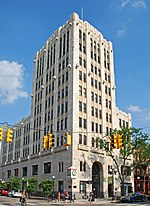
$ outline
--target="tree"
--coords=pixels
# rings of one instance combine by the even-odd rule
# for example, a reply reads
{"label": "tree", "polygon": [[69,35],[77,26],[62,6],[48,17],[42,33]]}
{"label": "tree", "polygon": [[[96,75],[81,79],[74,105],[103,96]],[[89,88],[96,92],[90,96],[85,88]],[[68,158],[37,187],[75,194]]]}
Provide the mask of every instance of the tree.
{"label": "tree", "polygon": [[53,188],[53,181],[48,179],[46,179],[42,181],[39,183],[39,188],[42,189],[43,193],[47,196],[47,199],[49,197],[51,192]]}
{"label": "tree", "polygon": [[2,180],[0,183],[0,188],[4,189],[7,188],[7,182],[6,182]]}
{"label": "tree", "polygon": [[[127,161],[128,163],[130,158],[131,159],[133,160],[134,157],[133,156],[137,150],[141,147],[141,144],[144,144],[148,138],[148,135],[142,133],[141,129],[131,128],[122,128],[119,130],[116,129],[111,132],[110,136],[105,137],[101,139],[100,140],[100,144],[105,151],[107,155],[111,157],[117,170],[118,174],[121,184],[121,194],[124,195],[125,195],[125,189],[124,184],[129,172],[125,172],[130,169],[130,171],[130,173],[132,169],[133,171],[139,163],[133,164],[133,161],[130,161],[130,168],[127,165]],[[109,147],[109,141],[111,144],[112,138],[112,136],[116,138],[114,141],[115,141],[116,145]],[[119,135],[120,135],[122,143],[119,147],[118,143]],[[121,164],[121,168],[120,166]]]}
{"label": "tree", "polygon": [[17,177],[13,177],[12,179],[11,177],[10,186],[11,190],[13,190],[17,191],[21,189],[21,178]]}
{"label": "tree", "polygon": [[134,166],[135,164],[134,168],[136,169],[140,169],[142,172],[144,179],[144,184],[143,189],[144,187],[144,193],[146,192],[145,189],[146,187],[145,186],[146,176],[148,172],[147,171],[150,165],[150,144],[147,142],[142,142],[140,147],[134,152]]}
{"label": "tree", "polygon": [[31,193],[35,191],[37,187],[37,182],[35,178],[26,178],[25,180],[24,178],[24,183],[26,183],[25,189],[26,187],[26,193],[27,191],[29,198],[31,195]]}

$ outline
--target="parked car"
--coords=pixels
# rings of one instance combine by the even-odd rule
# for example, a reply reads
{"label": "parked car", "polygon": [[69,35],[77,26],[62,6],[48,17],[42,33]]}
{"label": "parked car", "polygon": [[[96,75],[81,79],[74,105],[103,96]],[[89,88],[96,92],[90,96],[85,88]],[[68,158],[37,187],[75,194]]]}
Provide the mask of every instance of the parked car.
{"label": "parked car", "polygon": [[10,190],[11,189],[1,189],[0,192],[1,195],[7,196]]}
{"label": "parked car", "polygon": [[139,193],[134,193],[131,195],[125,196],[120,198],[120,201],[123,202],[131,202],[142,201],[142,202],[147,200],[147,196],[143,194]]}
{"label": "parked car", "polygon": [[16,197],[20,198],[22,195],[23,194],[19,191],[17,191],[11,190],[8,194],[7,196],[10,197]]}

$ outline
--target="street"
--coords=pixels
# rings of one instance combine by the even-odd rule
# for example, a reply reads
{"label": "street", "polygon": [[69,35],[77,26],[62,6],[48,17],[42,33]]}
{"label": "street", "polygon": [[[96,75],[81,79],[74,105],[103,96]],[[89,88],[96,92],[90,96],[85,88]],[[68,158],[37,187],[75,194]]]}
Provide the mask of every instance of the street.
{"label": "street", "polygon": [[[40,199],[32,198],[31,199],[27,199],[27,206],[37,206],[37,205],[41,206],[45,206],[49,205],[54,206],[67,206],[65,205],[74,206],[90,205],[97,206],[95,205],[108,206],[117,206],[115,205],[122,206],[127,206],[125,205],[132,206],[138,206],[136,205],[143,206],[148,206],[150,205],[150,201],[143,202],[129,203],[121,203],[110,201],[103,199],[96,199],[96,201],[91,203],[86,200],[77,200],[76,202],[72,203],[64,203],[61,201],[60,203],[56,202],[48,202],[48,201],[44,199]],[[19,201],[19,198],[12,198],[4,196],[0,196],[0,206],[17,206],[21,205]]]}

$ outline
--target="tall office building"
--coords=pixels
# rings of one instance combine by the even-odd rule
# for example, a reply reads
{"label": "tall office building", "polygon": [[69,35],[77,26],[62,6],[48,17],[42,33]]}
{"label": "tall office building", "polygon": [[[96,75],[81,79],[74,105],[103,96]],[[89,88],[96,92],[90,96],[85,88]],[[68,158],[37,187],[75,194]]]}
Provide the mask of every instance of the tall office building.
{"label": "tall office building", "polygon": [[[123,127],[131,127],[131,115],[120,111],[116,106],[114,70],[114,63],[112,43],[106,40],[100,32],[89,23],[80,19],[76,13],[73,13],[68,21],[51,36],[40,51],[36,53],[34,60],[34,70],[32,100],[31,115],[18,123],[14,132],[14,137],[13,142],[9,144],[3,143],[1,172],[2,176],[1,178],[6,180],[15,175],[23,178],[35,176],[38,182],[42,178],[54,179],[57,183],[55,186],[55,191],[63,191],[64,189],[75,194],[79,197],[88,192],[94,190],[97,197],[106,197],[111,195],[112,184],[108,168],[113,164],[111,158],[107,156],[104,150],[100,147],[99,138],[107,137],[112,129]],[[47,149],[43,149],[43,137],[49,133],[54,135],[54,147]],[[130,187],[133,183],[133,175],[127,177],[126,188]],[[120,182],[116,174],[115,188],[120,190]],[[71,142],[66,143],[66,138],[71,135]]]}

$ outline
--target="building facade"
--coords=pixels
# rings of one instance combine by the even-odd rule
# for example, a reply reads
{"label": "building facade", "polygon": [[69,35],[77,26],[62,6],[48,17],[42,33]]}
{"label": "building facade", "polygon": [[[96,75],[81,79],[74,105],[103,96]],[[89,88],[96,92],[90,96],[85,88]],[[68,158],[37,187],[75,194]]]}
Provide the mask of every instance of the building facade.
{"label": "building facade", "polygon": [[[100,32],[86,21],[81,20],[77,14],[73,13],[68,21],[61,27],[49,38],[40,51],[36,53],[34,60],[34,72],[32,98],[31,115],[15,125],[13,142],[8,144],[3,141],[2,146],[1,178],[7,181],[13,176],[18,176],[22,178],[31,177],[36,177],[38,181],[42,179],[56,179],[55,190],[61,192],[65,189],[69,192],[75,193],[79,198],[93,189],[98,197],[107,197],[111,195],[110,192],[112,186],[108,179],[110,178],[108,167],[113,164],[111,158],[106,155],[104,150],[99,146],[99,138],[107,137],[112,129],[124,127],[131,127],[131,115],[120,111],[116,106],[114,67],[113,47],[111,42],[106,40]],[[54,147],[49,149],[43,149],[43,137],[50,131],[55,137]],[[133,187],[134,176],[131,174],[127,180],[127,189],[129,185]],[[71,136],[71,145],[65,145],[64,142],[67,133]],[[115,177],[115,186],[119,191],[120,183],[117,174]]]}

